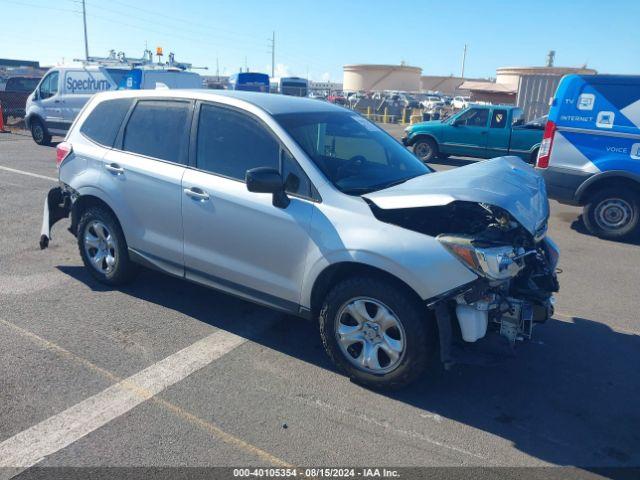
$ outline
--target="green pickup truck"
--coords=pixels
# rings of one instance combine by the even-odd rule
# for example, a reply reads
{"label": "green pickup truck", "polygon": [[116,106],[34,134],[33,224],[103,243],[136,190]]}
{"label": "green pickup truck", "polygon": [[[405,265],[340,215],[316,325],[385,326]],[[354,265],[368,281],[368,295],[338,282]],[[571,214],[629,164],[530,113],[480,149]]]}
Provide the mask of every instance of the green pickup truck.
{"label": "green pickup truck", "polygon": [[502,105],[472,105],[466,109],[442,121],[430,121],[411,125],[406,129],[402,141],[405,146],[412,147],[415,154],[426,163],[436,157],[446,158],[450,155],[489,158],[506,155],[517,155],[530,164],[535,162],[542,138],[546,119],[542,118],[524,124],[522,109],[517,107]]}

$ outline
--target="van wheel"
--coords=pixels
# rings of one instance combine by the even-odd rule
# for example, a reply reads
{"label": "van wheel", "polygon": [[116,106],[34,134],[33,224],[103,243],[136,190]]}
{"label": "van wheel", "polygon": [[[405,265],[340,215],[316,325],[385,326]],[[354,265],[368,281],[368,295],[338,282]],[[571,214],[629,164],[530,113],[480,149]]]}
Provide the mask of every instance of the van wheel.
{"label": "van wheel", "polygon": [[590,197],[584,208],[584,221],[587,228],[592,234],[602,238],[614,240],[625,240],[631,238],[638,230],[640,214],[640,193],[629,188],[623,187],[619,188],[608,188],[598,191]]}
{"label": "van wheel", "polygon": [[427,365],[428,351],[426,321],[427,317],[425,308],[401,288],[374,278],[354,277],[337,284],[327,296],[320,312],[320,332],[325,349],[335,365],[355,382],[377,389],[397,389],[409,384],[421,375]]}
{"label": "van wheel", "polygon": [[429,138],[420,139],[414,144],[413,151],[418,158],[424,162],[429,162],[438,155],[438,149],[437,145],[435,141]]}
{"label": "van wheel", "polygon": [[51,136],[48,132],[42,121],[38,119],[33,119],[31,122],[31,132],[33,140],[39,145],[47,146],[50,145],[51,140]]}
{"label": "van wheel", "polygon": [[78,226],[78,245],[83,262],[93,277],[100,282],[111,286],[122,285],[132,280],[137,272],[137,267],[129,258],[126,241],[119,225],[112,213],[102,206],[88,208],[81,217]]}

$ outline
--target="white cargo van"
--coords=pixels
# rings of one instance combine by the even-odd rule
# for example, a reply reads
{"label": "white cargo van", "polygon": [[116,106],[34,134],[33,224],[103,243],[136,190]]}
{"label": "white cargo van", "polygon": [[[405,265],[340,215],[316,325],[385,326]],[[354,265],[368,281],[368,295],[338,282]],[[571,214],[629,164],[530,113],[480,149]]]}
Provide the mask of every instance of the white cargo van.
{"label": "white cargo van", "polygon": [[74,67],[64,66],[52,68],[43,78],[27,101],[25,122],[30,131],[35,142],[41,145],[46,145],[50,143],[52,135],[65,135],[75,118],[94,93],[118,89],[154,89],[159,87],[175,89],[180,88],[203,88],[202,77],[196,73],[186,71],[176,68],[152,68],[124,66],[120,67],[107,67],[99,65]]}
{"label": "white cargo van", "polygon": [[62,66],[52,68],[42,79],[31,96],[27,99],[25,123],[31,131],[34,141],[41,145],[49,144],[52,135],[64,135],[79,112],[94,93],[117,89],[118,83],[130,69],[107,68],[100,66],[83,66],[77,67]]}

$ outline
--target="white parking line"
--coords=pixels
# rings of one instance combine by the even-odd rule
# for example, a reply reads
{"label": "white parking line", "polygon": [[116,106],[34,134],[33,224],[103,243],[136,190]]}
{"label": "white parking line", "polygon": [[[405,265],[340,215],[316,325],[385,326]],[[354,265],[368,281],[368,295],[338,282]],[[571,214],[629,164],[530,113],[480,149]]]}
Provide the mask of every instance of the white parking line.
{"label": "white parking line", "polygon": [[46,176],[25,171],[11,168],[3,166],[0,166],[0,170],[8,171],[8,172],[25,175],[50,181],[53,181],[57,182],[58,180],[57,178],[53,177]]}
{"label": "white parking line", "polygon": [[226,354],[245,342],[246,338],[220,330],[154,364],[138,373],[115,384],[103,391],[15,435],[0,443],[0,468],[11,469],[11,476],[40,462],[43,458],[64,448],[122,415],[171,386]]}

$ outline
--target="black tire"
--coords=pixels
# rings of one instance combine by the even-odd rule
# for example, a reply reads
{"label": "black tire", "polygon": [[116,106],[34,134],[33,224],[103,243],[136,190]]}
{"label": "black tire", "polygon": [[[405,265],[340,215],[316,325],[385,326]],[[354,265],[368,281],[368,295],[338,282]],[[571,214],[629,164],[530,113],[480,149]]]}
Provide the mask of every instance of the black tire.
{"label": "black tire", "polygon": [[433,139],[429,138],[419,138],[413,146],[413,151],[416,156],[422,161],[426,163],[432,160],[439,155],[437,143]]}
{"label": "black tire", "polygon": [[[397,389],[407,386],[422,374],[428,362],[430,346],[434,343],[428,341],[428,331],[433,334],[434,329],[429,328],[426,309],[420,302],[403,289],[386,281],[364,277],[353,277],[338,284],[328,293],[321,310],[319,320],[320,332],[326,352],[338,368],[355,382],[376,389]],[[390,309],[400,322],[405,333],[403,353],[391,371],[377,374],[354,365],[340,347],[336,333],[340,319],[338,315],[349,302],[364,297],[374,299]],[[376,355],[379,360],[380,352],[378,348]]]}
{"label": "black tire", "polygon": [[589,197],[588,201],[584,207],[584,213],[583,218],[585,225],[589,232],[601,238],[613,240],[627,240],[637,235],[639,231],[640,215],[640,191],[625,187],[615,188],[611,187],[597,191]]}
{"label": "black tire", "polygon": [[[137,272],[137,265],[129,259],[127,244],[118,221],[110,211],[103,207],[95,206],[87,209],[82,215],[78,224],[77,237],[79,250],[84,264],[94,278],[104,284],[112,286],[123,285],[134,279]],[[101,267],[94,266],[91,260],[91,252],[97,250],[88,246],[87,234],[96,233],[92,229],[96,222],[103,224],[112,237],[115,237],[114,246],[111,251],[115,260],[109,271],[100,271],[105,265],[106,260],[101,262]]]}
{"label": "black tire", "polygon": [[31,132],[33,140],[39,145],[48,146],[51,142],[51,138],[52,138],[43,122],[38,119],[33,119],[31,122]]}
{"label": "black tire", "polygon": [[450,155],[445,153],[439,152],[438,151],[438,156],[436,156],[440,159],[446,160],[447,159],[451,156]]}

